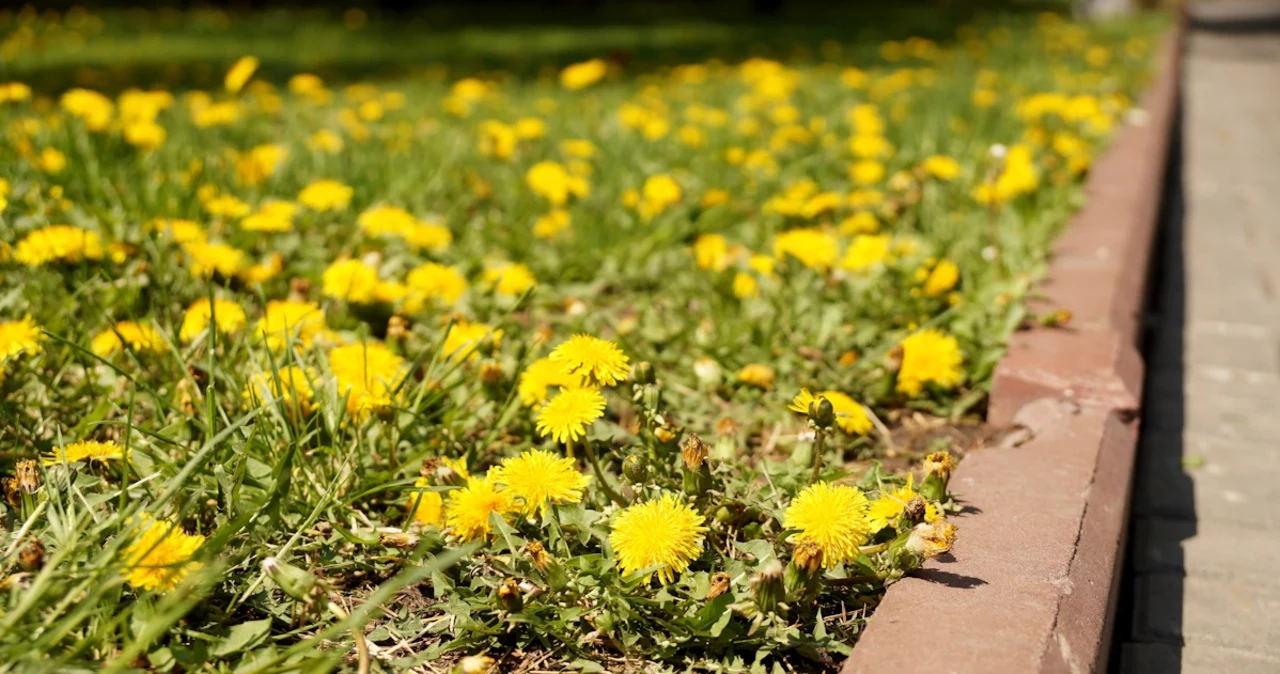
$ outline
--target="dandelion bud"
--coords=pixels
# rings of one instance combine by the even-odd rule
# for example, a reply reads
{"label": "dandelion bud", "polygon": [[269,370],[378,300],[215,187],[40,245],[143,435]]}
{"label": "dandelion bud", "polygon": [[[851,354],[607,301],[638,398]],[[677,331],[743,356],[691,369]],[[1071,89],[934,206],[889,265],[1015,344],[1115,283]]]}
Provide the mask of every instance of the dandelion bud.
{"label": "dandelion bud", "polygon": [[622,463],[622,472],[627,479],[634,483],[641,483],[647,480],[650,472],[648,463],[642,456],[633,454],[625,458]]}
{"label": "dandelion bud", "polygon": [[778,560],[772,559],[753,575],[750,581],[756,605],[762,611],[767,612],[772,610],[785,599],[785,591],[783,579],[784,573],[784,568]]}
{"label": "dandelion bud", "polygon": [[523,597],[517,581],[512,578],[507,578],[500,583],[497,589],[497,595],[500,603],[505,610],[515,613],[523,610]]}
{"label": "dandelion bud", "polygon": [[289,299],[298,301],[305,300],[311,291],[312,285],[311,281],[304,277],[296,277],[290,280],[290,295]]}
{"label": "dandelion bud", "polygon": [[548,553],[540,542],[536,541],[529,541],[524,548],[524,552],[528,556],[535,567],[540,571],[545,572],[554,562],[554,558]]}
{"label": "dandelion bud", "polygon": [[6,477],[0,480],[0,487],[2,489],[5,500],[9,505],[16,508],[21,505],[21,496],[17,486],[17,481],[13,478]]}
{"label": "dandelion bud", "polygon": [[886,352],[883,362],[885,367],[888,372],[896,373],[901,367],[903,356],[903,349],[900,343]]}
{"label": "dandelion bud", "polygon": [[662,391],[660,387],[654,384],[644,385],[639,396],[645,410],[660,410],[662,403]]}
{"label": "dandelion bud", "polygon": [[942,518],[932,523],[922,523],[917,525],[911,530],[904,547],[908,551],[922,560],[935,557],[948,552],[954,543],[956,536],[956,527]]}
{"label": "dandelion bud", "polygon": [[729,590],[731,577],[727,573],[719,572],[712,576],[711,583],[705,598],[709,600],[713,599],[722,595]]}
{"label": "dandelion bud", "polygon": [[483,384],[494,385],[502,381],[502,371],[501,367],[498,363],[491,361],[486,361],[480,365],[480,377]]}
{"label": "dandelion bud", "polygon": [[833,427],[836,422],[835,410],[831,402],[822,396],[818,396],[810,403],[808,411],[809,418],[818,429],[828,429]]}
{"label": "dandelion bud", "polygon": [[682,445],[682,456],[685,467],[694,472],[700,471],[709,453],[708,447],[696,434],[690,433]]}
{"label": "dandelion bud", "polygon": [[633,368],[632,377],[635,382],[640,385],[650,385],[656,383],[656,374],[652,364],[646,361],[640,361]]}
{"label": "dandelion bud", "polygon": [[19,552],[19,564],[24,571],[32,572],[40,569],[44,566],[45,550],[45,545],[38,539],[32,538],[28,542]]}
{"label": "dandelion bud", "polygon": [[925,498],[934,501],[941,501],[946,498],[947,488],[950,477],[956,465],[955,457],[945,450],[929,454],[926,458],[924,464],[928,474],[921,486],[919,493]]}
{"label": "dandelion bud", "polygon": [[1060,327],[1068,324],[1072,317],[1072,313],[1068,310],[1059,308],[1041,317],[1041,324],[1046,327]]}
{"label": "dandelion bud", "polygon": [[28,459],[18,461],[15,467],[14,479],[14,487],[20,492],[28,494],[35,494],[40,490],[42,483],[42,478],[36,461],[32,459]]}
{"label": "dandelion bud", "polygon": [[787,566],[784,573],[784,585],[787,596],[796,599],[812,596],[820,587],[821,583],[823,552],[819,545],[811,541],[802,541],[795,546],[791,562]]}
{"label": "dandelion bud", "polygon": [[472,655],[461,659],[453,670],[454,674],[490,674],[493,670],[495,662],[492,658],[482,655]]}
{"label": "dandelion bud", "polygon": [[397,341],[405,339],[408,335],[409,331],[409,321],[400,315],[393,315],[388,319],[387,328],[387,340]]}
{"label": "dandelion bud", "polygon": [[596,629],[601,632],[606,634],[612,632],[615,625],[615,620],[612,614],[608,610],[604,610],[595,616],[593,623]]}
{"label": "dandelion bud", "polygon": [[455,486],[465,486],[467,479],[452,467],[442,462],[435,469],[435,475],[437,484]]}
{"label": "dandelion bud", "polygon": [[405,550],[411,550],[416,548],[421,538],[417,535],[412,533],[402,532],[390,532],[381,534],[380,542],[383,546]]}
{"label": "dandelion bud", "polygon": [[268,557],[261,562],[262,569],[282,591],[297,601],[310,602],[313,598],[313,594],[318,582],[316,578],[306,570],[282,561],[275,557]]}
{"label": "dandelion bud", "polygon": [[907,502],[904,508],[904,516],[909,523],[914,524],[924,521],[927,510],[927,502],[919,496],[916,496]]}
{"label": "dandelion bud", "polygon": [[811,541],[805,541],[796,545],[793,554],[793,563],[810,573],[816,573],[821,569],[823,561],[823,552],[821,548],[818,544]]}

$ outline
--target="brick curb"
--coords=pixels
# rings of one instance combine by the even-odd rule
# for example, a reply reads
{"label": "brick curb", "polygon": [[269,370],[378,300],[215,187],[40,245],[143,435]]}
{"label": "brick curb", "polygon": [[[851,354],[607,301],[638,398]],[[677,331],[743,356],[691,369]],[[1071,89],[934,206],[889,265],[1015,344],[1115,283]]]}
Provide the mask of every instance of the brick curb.
{"label": "brick curb", "polygon": [[1056,243],[1048,279],[1041,287],[1047,306],[1068,308],[1074,316],[1068,329],[1038,329],[1015,333],[993,376],[988,421],[997,425],[1018,424],[1030,431],[1030,439],[972,453],[960,464],[951,486],[975,510],[959,520],[960,534],[953,554],[891,587],[841,674],[909,671],[915,674],[1092,673],[1105,671],[1125,539],[1144,366],[1137,342],[1178,94],[1185,21],[1181,16],[1162,43],[1155,79],[1142,99],[1143,123],[1128,126],[1097,161],[1085,187],[1088,201]]}

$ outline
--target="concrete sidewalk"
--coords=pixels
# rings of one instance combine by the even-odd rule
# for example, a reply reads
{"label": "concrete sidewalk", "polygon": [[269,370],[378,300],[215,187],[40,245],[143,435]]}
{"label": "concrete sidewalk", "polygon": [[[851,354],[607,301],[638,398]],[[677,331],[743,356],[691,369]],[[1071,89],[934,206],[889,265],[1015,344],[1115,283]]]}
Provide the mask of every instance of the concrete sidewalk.
{"label": "concrete sidewalk", "polygon": [[1166,215],[1148,359],[1147,387],[1134,500],[1128,592],[1122,598],[1114,640],[1120,645],[1111,669],[1127,674],[1280,672],[1280,575],[1274,570],[1280,557],[1280,3],[1207,2],[1192,6],[1193,28],[1188,42],[1182,126],[1181,189],[1173,188]]}

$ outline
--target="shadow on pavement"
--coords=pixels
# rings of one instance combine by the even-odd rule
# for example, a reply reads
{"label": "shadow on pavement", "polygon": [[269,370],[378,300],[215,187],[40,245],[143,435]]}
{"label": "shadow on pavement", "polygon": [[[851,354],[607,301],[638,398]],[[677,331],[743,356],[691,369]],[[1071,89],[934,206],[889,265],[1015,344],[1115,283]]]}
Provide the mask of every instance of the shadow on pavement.
{"label": "shadow on pavement", "polygon": [[1184,373],[1184,342],[1186,269],[1183,248],[1184,211],[1182,126],[1185,109],[1180,103],[1171,143],[1158,233],[1157,254],[1149,293],[1146,329],[1142,347],[1147,364],[1144,398],[1126,560],[1118,601],[1109,671],[1115,674],[1176,674],[1181,671],[1182,613],[1185,577],[1181,541],[1196,535],[1194,484],[1184,468],[1183,428],[1185,420]]}

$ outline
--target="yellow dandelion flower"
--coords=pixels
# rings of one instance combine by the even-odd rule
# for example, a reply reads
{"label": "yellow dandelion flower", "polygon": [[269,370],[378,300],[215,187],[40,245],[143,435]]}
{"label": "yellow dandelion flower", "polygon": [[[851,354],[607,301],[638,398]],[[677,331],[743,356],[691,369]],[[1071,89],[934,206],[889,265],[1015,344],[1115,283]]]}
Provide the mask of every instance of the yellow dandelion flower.
{"label": "yellow dandelion flower", "polygon": [[823,553],[823,564],[828,570],[856,558],[859,546],[865,542],[872,531],[867,519],[868,501],[860,490],[851,486],[820,482],[809,486],[800,492],[788,507],[784,516],[784,527],[800,530],[792,537],[795,543],[811,542],[819,546]]}
{"label": "yellow dandelion flower", "polygon": [[533,233],[536,237],[544,239],[554,239],[571,227],[572,219],[570,213],[563,209],[554,209],[548,213],[539,217],[533,225]]}
{"label": "yellow dandelion flower", "polygon": [[288,300],[273,300],[268,303],[263,316],[256,325],[255,333],[260,337],[265,339],[270,349],[279,352],[291,339],[305,347],[309,347],[316,335],[326,328],[324,315],[317,304],[312,302]]}
{"label": "yellow dandelion flower", "polygon": [[732,263],[733,259],[726,238],[718,234],[705,234],[698,237],[693,244],[693,252],[698,268],[719,272],[724,270]]}
{"label": "yellow dandelion flower", "polygon": [[244,56],[237,60],[227,72],[224,79],[224,85],[226,90],[231,93],[238,93],[250,79],[259,66],[259,60],[252,56]]}
{"label": "yellow dandelion flower", "polygon": [[471,478],[464,488],[451,491],[445,508],[447,524],[460,539],[468,541],[484,538],[491,534],[493,527],[491,517],[495,514],[505,519],[509,514],[515,511],[517,506],[511,493],[500,485],[493,475],[480,479]]}
{"label": "yellow dandelion flower", "polygon": [[103,461],[124,459],[124,448],[115,442],[107,441],[103,442],[90,440],[71,443],[57,447],[51,453],[44,456],[42,460],[45,465],[55,465],[63,463],[71,463],[83,461]]}
{"label": "yellow dandelion flower", "polygon": [[774,240],[774,256],[780,258],[788,255],[797,259],[805,266],[823,273],[836,263],[838,247],[835,237],[818,228],[800,228],[777,234]]}
{"label": "yellow dandelion flower", "polygon": [[955,338],[934,329],[927,329],[915,333],[902,341],[902,361],[897,376],[896,390],[909,396],[919,395],[925,383],[932,382],[945,389],[950,389],[960,384],[963,379],[962,363],[963,355]]}
{"label": "yellow dandelion flower", "polygon": [[565,89],[576,90],[585,88],[600,81],[607,72],[607,63],[600,59],[593,59],[588,61],[569,65],[560,72],[560,83]]}
{"label": "yellow dandelion flower", "polygon": [[41,343],[44,339],[41,329],[29,315],[20,320],[0,322],[0,365],[11,358],[25,354],[34,355],[40,353],[42,349]]}
{"label": "yellow dandelion flower", "polygon": [[552,360],[562,363],[570,373],[581,376],[585,384],[596,386],[611,386],[626,379],[629,374],[629,359],[615,343],[589,335],[578,334],[557,346],[549,356]]}
{"label": "yellow dandelion flower", "polygon": [[117,323],[111,328],[103,331],[94,337],[91,343],[91,351],[101,357],[109,356],[126,347],[139,351],[161,352],[165,347],[164,339],[155,327],[147,324],[141,324],[131,321],[122,321]]}
{"label": "yellow dandelion flower", "polygon": [[491,335],[495,347],[500,344],[502,330],[494,330],[491,326],[482,323],[459,320],[450,326],[449,331],[444,340],[441,350],[445,356],[460,359],[475,359],[478,355],[475,350]]}
{"label": "yellow dandelion flower", "polygon": [[872,429],[872,423],[864,407],[846,394],[832,390],[822,391],[819,395],[827,399],[831,403],[836,414],[837,425],[844,431],[851,434],[864,435]]}
{"label": "yellow dandelion flower", "polygon": [[621,512],[614,521],[609,541],[617,557],[619,567],[623,576],[654,567],[662,584],[670,583],[676,574],[683,573],[703,551],[704,533],[709,530],[703,525],[705,518],[674,494],[665,493],[656,499],[630,506]]}
{"label": "yellow dandelion flower", "polygon": [[150,231],[167,236],[180,245],[205,241],[208,236],[202,226],[193,221],[182,219],[155,218],[147,223],[146,228]]}
{"label": "yellow dandelion flower", "polygon": [[377,270],[358,259],[348,259],[334,262],[324,272],[322,276],[324,296],[359,304],[368,304],[373,302],[378,284]]}
{"label": "yellow dandelion flower", "polygon": [[407,500],[406,508],[411,514],[414,521],[426,526],[440,527],[443,523],[443,500],[439,491],[431,491],[425,488],[430,487],[430,481],[424,477],[420,477],[414,483],[415,490],[411,492]]}
{"label": "yellow dandelion flower", "polygon": [[416,299],[405,308],[411,313],[418,311],[424,301],[437,301],[445,305],[453,305],[466,292],[468,285],[465,278],[458,269],[432,262],[427,262],[410,271],[405,281],[411,291],[410,297]]}
{"label": "yellow dandelion flower", "polygon": [[752,363],[745,366],[740,370],[737,376],[738,381],[761,389],[768,390],[772,388],[775,378],[775,373],[774,369],[765,365],[756,363]]}
{"label": "yellow dandelion flower", "polygon": [[362,418],[371,413],[383,411],[394,404],[395,390],[406,373],[406,361],[380,342],[369,341],[336,347],[328,352],[329,365],[337,383],[338,396],[346,396],[348,414],[356,418]]}
{"label": "yellow dandelion flower", "polygon": [[320,212],[339,211],[346,209],[353,195],[353,189],[345,184],[329,179],[320,179],[309,184],[301,190],[297,198],[298,202],[309,209]]}
{"label": "yellow dandelion flower", "polygon": [[188,256],[189,268],[193,278],[209,278],[215,275],[225,278],[233,278],[246,267],[246,253],[230,245],[219,243],[193,242],[183,247]]}
{"label": "yellow dandelion flower", "polygon": [[370,236],[402,236],[405,231],[417,222],[416,218],[406,210],[395,206],[387,205],[378,205],[365,210],[357,219],[357,224],[364,233]]}
{"label": "yellow dandelion flower", "polygon": [[283,400],[291,408],[296,408],[305,413],[314,409],[314,393],[311,383],[312,379],[305,370],[297,366],[286,366],[274,371],[266,371],[257,373],[251,377],[242,395],[255,405],[275,400]]}
{"label": "yellow dandelion flower", "polygon": [[29,267],[41,266],[51,262],[64,262],[74,264],[87,260],[101,260],[105,250],[101,240],[97,233],[67,225],[53,225],[30,232],[14,246],[13,258],[18,262]]}
{"label": "yellow dandelion flower", "polygon": [[760,293],[759,284],[753,276],[746,272],[740,272],[735,273],[732,287],[735,297],[745,300],[758,297]]}
{"label": "yellow dandelion flower", "polygon": [[928,174],[940,180],[946,181],[950,181],[959,176],[961,169],[959,162],[952,158],[940,155],[936,155],[926,158],[921,165],[922,169]]}
{"label": "yellow dandelion flower", "polygon": [[447,250],[453,241],[452,231],[438,221],[434,221],[416,222],[405,229],[401,234],[401,238],[407,243],[416,248],[438,254]]}
{"label": "yellow dandelion flower", "polygon": [[918,495],[914,488],[914,475],[908,474],[907,484],[896,488],[882,489],[878,498],[870,503],[867,518],[871,531],[876,532],[893,523],[901,516],[909,502]]}
{"label": "yellow dandelion flower", "polygon": [[587,427],[603,415],[606,403],[602,394],[595,388],[564,389],[542,407],[538,413],[536,427],[539,434],[567,444],[585,436]]}
{"label": "yellow dandelion flower", "polygon": [[523,404],[528,407],[540,406],[547,401],[549,390],[553,386],[561,389],[580,388],[582,383],[581,377],[568,372],[562,363],[546,358],[540,358],[530,364],[520,376],[518,386],[518,394]]}
{"label": "yellow dandelion flower", "polygon": [[959,279],[959,270],[956,264],[947,260],[942,260],[930,272],[924,284],[923,290],[926,296],[937,297],[947,293],[955,286]]}
{"label": "yellow dandelion flower", "polygon": [[189,561],[206,539],[203,535],[187,535],[176,522],[154,520],[150,515],[145,514],[136,521],[130,536],[133,540],[122,552],[126,578],[131,585],[140,589],[156,591],[168,591],[174,589],[188,574],[199,569],[201,563]]}
{"label": "yellow dandelion flower", "polygon": [[484,272],[483,277],[484,282],[493,288],[497,294],[516,297],[522,295],[528,290],[536,285],[536,280],[530,269],[525,264],[511,263],[506,263],[496,266],[487,268]]}
{"label": "yellow dandelion flower", "polygon": [[572,459],[561,457],[551,452],[534,449],[526,452],[517,457],[504,460],[500,466],[492,472],[496,480],[506,485],[506,489],[515,497],[522,500],[520,510],[526,515],[532,515],[539,511],[545,516],[551,504],[579,503],[590,478],[577,471]]}
{"label": "yellow dandelion flower", "polygon": [[247,322],[246,314],[240,305],[231,301],[219,299],[211,301],[206,298],[192,303],[185,312],[179,336],[182,341],[189,342],[202,333],[208,328],[211,319],[215,320],[220,333],[229,335],[238,332]]}
{"label": "yellow dandelion flower", "polygon": [[890,248],[890,238],[886,235],[861,235],[856,237],[847,250],[841,262],[841,267],[854,272],[862,272],[885,261],[888,257]]}

